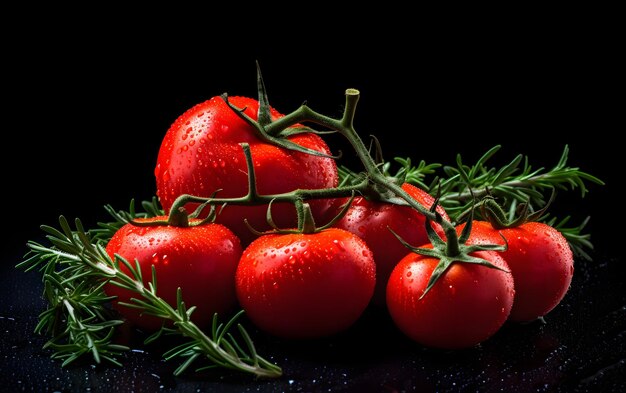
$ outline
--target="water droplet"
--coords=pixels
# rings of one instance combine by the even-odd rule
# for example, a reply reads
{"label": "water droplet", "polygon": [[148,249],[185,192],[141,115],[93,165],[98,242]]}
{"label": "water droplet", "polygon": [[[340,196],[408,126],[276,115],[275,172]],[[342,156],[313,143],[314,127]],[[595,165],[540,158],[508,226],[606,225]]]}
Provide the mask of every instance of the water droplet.
{"label": "water droplet", "polygon": [[409,270],[406,274],[407,277],[411,277],[412,276],[412,272],[410,271]]}

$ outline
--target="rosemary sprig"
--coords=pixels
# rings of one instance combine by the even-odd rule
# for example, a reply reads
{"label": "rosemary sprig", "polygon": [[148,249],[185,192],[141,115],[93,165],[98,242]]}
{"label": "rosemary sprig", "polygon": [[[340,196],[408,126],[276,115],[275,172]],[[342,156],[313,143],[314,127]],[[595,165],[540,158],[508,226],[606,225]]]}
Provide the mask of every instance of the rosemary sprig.
{"label": "rosemary sprig", "polygon": [[[391,163],[385,162],[380,166],[385,176],[394,177],[400,182],[404,181],[418,186],[435,196],[439,195],[439,204],[445,208],[452,222],[461,222],[482,197],[489,195],[495,198],[505,211],[514,211],[519,204],[526,203],[532,208],[539,209],[545,207],[554,189],[573,190],[578,188],[584,197],[588,191],[587,183],[604,184],[602,180],[575,167],[567,166],[569,149],[566,145],[557,164],[549,170],[542,168],[535,169],[530,165],[528,157],[520,154],[507,164],[499,168],[487,166],[487,162],[502,146],[496,145],[481,156],[475,164],[470,166],[463,163],[460,155],[457,155],[457,166],[442,166],[436,163],[430,165],[421,160],[418,166],[412,166],[410,158],[394,158],[402,167],[394,174],[390,172]],[[578,226],[566,227],[570,217],[557,221],[557,218],[550,218],[546,215],[540,220],[556,227],[563,233],[575,254],[585,259],[591,259],[585,249],[593,249],[589,234],[582,233],[589,218]],[[363,176],[342,165],[339,171],[341,184],[355,184],[362,180]],[[475,217],[481,219],[480,212],[476,210]]]}
{"label": "rosemary sprig", "polygon": [[558,162],[554,167],[547,171],[543,168],[533,169],[529,162],[528,156],[519,154],[510,162],[500,168],[491,167],[487,165],[487,161],[500,149],[501,145],[496,145],[485,153],[474,165],[470,166],[463,164],[461,156],[457,154],[457,166],[443,166],[444,176],[435,177],[427,189],[431,194],[435,194],[439,187],[441,195],[440,203],[446,210],[452,219],[456,221],[465,216],[472,206],[475,199],[479,199],[488,194],[497,198],[504,210],[508,210],[515,203],[526,203],[536,208],[544,208],[553,189],[572,190],[579,188],[583,198],[588,191],[586,182],[604,185],[603,181],[598,178],[575,167],[567,166],[569,147],[566,145]]}
{"label": "rosemary sprig", "polygon": [[[97,232],[100,240],[94,240],[84,228],[80,220],[75,221],[76,230],[72,230],[64,216],[59,218],[60,230],[47,226],[42,226],[51,245],[46,246],[33,241],[28,242],[29,251],[26,259],[16,267],[28,270],[38,269],[43,272],[44,292],[50,306],[41,315],[36,332],[53,334],[53,338],[45,345],[55,350],[53,358],[64,359],[63,366],[90,353],[98,364],[103,358],[115,364],[120,364],[115,357],[129,348],[112,343],[113,328],[123,322],[110,318],[106,305],[111,299],[104,294],[102,287],[108,282],[136,292],[141,297],[133,299],[129,306],[143,309],[147,313],[172,321],[175,328],[168,331],[191,339],[182,350],[168,351],[165,358],[183,357],[187,358],[175,373],[180,374],[197,359],[207,359],[212,365],[253,374],[260,377],[277,377],[283,374],[281,368],[259,356],[247,332],[241,324],[236,324],[245,346],[239,345],[229,330],[241,314],[237,314],[225,325],[217,325],[217,316],[214,316],[214,326],[211,337],[207,335],[188,318],[195,307],[187,309],[179,288],[177,302],[174,308],[158,296],[156,272],[154,268],[151,282],[144,286],[138,262],[134,265],[120,257],[110,258],[102,243],[106,232]],[[138,215],[132,208],[128,214],[117,212],[121,221]],[[120,269],[120,263],[127,267],[130,273],[126,273]],[[103,226],[107,230],[111,230],[115,224]],[[65,329],[59,326],[65,322]]]}

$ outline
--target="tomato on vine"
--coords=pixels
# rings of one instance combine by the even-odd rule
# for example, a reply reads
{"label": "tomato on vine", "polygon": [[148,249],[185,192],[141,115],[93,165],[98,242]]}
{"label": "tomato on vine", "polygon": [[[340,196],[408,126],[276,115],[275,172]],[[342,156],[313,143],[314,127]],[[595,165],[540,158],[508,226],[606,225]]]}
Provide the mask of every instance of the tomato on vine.
{"label": "tomato on vine", "polygon": [[[509,222],[505,219],[504,214],[490,197],[482,203],[483,215],[490,221],[477,221],[473,223],[471,237],[475,243],[503,243],[503,237],[508,244],[507,250],[501,253],[511,270],[515,283],[516,292],[513,307],[509,319],[518,322],[528,322],[541,318],[550,312],[562,301],[569,289],[574,273],[574,256],[566,238],[555,228],[543,222],[532,221],[533,217],[529,217],[523,214],[516,220]],[[540,216],[544,211],[540,211],[535,217]]]}
{"label": "tomato on vine", "polygon": [[[171,219],[177,215],[138,219],[121,227],[112,237],[106,247],[106,251],[112,259],[118,254],[133,265],[137,260],[145,286],[151,281],[153,265],[158,276],[157,294],[170,305],[175,306],[177,302],[177,289],[181,287],[186,303],[197,307],[190,317],[198,326],[206,327],[216,313],[220,314],[232,311],[237,304],[234,279],[236,268],[242,253],[242,247],[236,235],[223,225],[214,223],[202,223],[197,219],[188,220],[184,212],[183,220],[175,222]],[[153,331],[161,327],[163,323],[161,319],[120,303],[131,303],[130,299],[138,295],[132,291],[108,283],[104,290],[111,296],[116,296],[113,305],[127,320],[137,327],[147,330]],[[129,274],[128,268],[120,263],[120,269]]]}
{"label": "tomato on vine", "polygon": [[[244,251],[236,271],[236,289],[239,302],[252,322],[261,329],[273,335],[291,339],[318,338],[332,335],[348,329],[362,314],[371,300],[375,284],[375,265],[372,253],[364,241],[357,236],[345,230],[325,226],[318,229],[311,225],[310,218],[305,218],[305,222],[298,230],[264,234],[252,242]],[[304,212],[305,217],[310,216],[310,212]],[[308,206],[304,203],[303,208],[308,211]]]}
{"label": "tomato on vine", "polygon": [[502,251],[505,247],[494,245],[474,245],[469,240],[471,225],[467,225],[467,229],[457,238],[454,227],[446,229],[447,244],[431,228],[429,232],[432,244],[418,248],[405,244],[412,252],[405,256],[392,271],[387,288],[387,304],[389,312],[396,326],[413,341],[428,347],[447,349],[459,349],[472,347],[492,337],[505,323],[511,311],[515,291],[513,278],[504,259],[497,251]]}
{"label": "tomato on vine", "polygon": [[[318,135],[298,125],[282,131],[279,135],[268,135],[245,119],[271,122],[284,116],[253,98],[215,96],[207,101],[197,104],[179,116],[166,133],[159,150],[155,173],[158,197],[165,210],[169,211],[176,198],[183,194],[207,197],[216,193],[221,198],[243,197],[249,192],[248,172],[240,143],[247,143],[252,151],[256,176],[256,191],[265,195],[284,193],[297,189],[317,189],[337,187],[338,177],[336,164],[325,141]],[[245,247],[254,237],[244,223],[244,218],[257,229],[269,229],[265,221],[266,204],[253,206],[254,205],[226,206],[216,219],[216,223],[222,223],[235,232]],[[296,217],[291,204],[275,203],[274,210],[276,223],[283,227],[295,227]],[[321,217],[329,207],[329,200],[311,200],[311,208],[315,217]]]}

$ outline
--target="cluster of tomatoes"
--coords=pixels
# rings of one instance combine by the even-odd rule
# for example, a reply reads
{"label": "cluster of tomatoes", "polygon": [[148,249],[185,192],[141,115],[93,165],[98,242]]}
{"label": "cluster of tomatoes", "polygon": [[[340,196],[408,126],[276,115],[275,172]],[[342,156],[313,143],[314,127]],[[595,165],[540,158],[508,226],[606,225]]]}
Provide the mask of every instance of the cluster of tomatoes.
{"label": "cluster of tomatoes", "polygon": [[[191,318],[198,326],[207,327],[215,313],[227,314],[240,307],[258,328],[270,334],[289,339],[318,338],[344,331],[357,321],[367,307],[385,307],[400,330],[422,345],[443,348],[462,348],[476,345],[493,335],[507,320],[531,321],[545,315],[559,303],[569,288],[573,273],[573,255],[566,241],[558,231],[542,223],[528,222],[514,228],[496,229],[487,221],[473,221],[466,244],[506,244],[506,251],[480,250],[471,253],[472,261],[456,261],[450,254],[444,270],[439,254],[423,255],[411,251],[404,243],[423,248],[432,247],[433,231],[427,231],[426,216],[410,206],[383,202],[360,195],[353,198],[317,198],[305,201],[307,209],[318,225],[330,222],[343,208],[345,214],[328,228],[296,231],[300,219],[293,204],[283,201],[271,204],[271,220],[268,220],[268,204],[228,204],[218,207],[215,221],[198,225],[200,218],[182,219],[183,225],[123,226],[109,241],[106,252],[139,262],[144,278],[148,280],[154,265],[158,279],[157,295],[174,305],[178,286],[187,305],[196,307]],[[242,109],[239,114],[218,96],[189,109],[173,123],[162,142],[155,170],[157,194],[165,212],[169,212],[177,197],[184,194],[238,198],[250,192],[250,173],[241,143],[248,143],[252,159],[255,191],[261,195],[277,195],[299,189],[329,189],[338,187],[338,171],[330,149],[320,134],[293,131],[285,139],[322,155],[288,149],[261,139],[244,116],[257,120],[259,101],[244,97],[229,97],[230,104]],[[133,308],[117,306],[117,302],[128,302],[134,294],[109,284],[105,291],[117,297],[114,305],[128,321],[145,330],[159,329],[163,321]],[[401,188],[428,210],[435,200],[419,188],[405,182]],[[444,242],[446,235],[435,222],[437,241]],[[449,218],[441,206],[435,209],[445,221]],[[272,120],[283,116],[271,109]],[[285,231],[268,231],[274,227],[289,229]],[[196,205],[188,204],[185,209],[192,212]],[[164,220],[160,216],[145,221]],[[433,272],[439,277],[433,284]]]}

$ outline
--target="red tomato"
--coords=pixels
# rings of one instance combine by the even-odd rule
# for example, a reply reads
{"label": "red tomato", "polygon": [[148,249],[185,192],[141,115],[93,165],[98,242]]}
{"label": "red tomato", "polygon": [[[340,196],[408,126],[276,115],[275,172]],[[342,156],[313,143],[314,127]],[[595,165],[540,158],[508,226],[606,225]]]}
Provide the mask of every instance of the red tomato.
{"label": "red tomato", "polygon": [[331,228],[312,234],[270,234],[259,237],[245,249],[236,273],[236,288],[239,301],[251,321],[261,329],[276,336],[287,338],[315,338],[332,335],[348,328],[361,316],[371,299],[375,283],[375,265],[372,254],[364,241],[351,233],[340,229]]}
{"label": "red tomato", "polygon": [[[286,149],[265,142],[258,138],[253,127],[240,118],[220,97],[214,97],[209,100],[190,108],[173,123],[162,141],[155,170],[158,198],[167,212],[178,195],[185,194],[208,197],[219,189],[218,197],[228,198],[245,196],[248,191],[248,180],[246,162],[240,143],[245,142],[250,145],[256,176],[257,191],[264,195],[288,192],[297,189],[315,189],[336,187],[338,183],[336,163],[332,158],[322,157]],[[267,205],[251,206],[232,206],[225,207],[215,221],[225,225],[235,232],[245,247],[255,237],[244,222],[244,217],[258,231],[270,229],[266,221]],[[273,219],[279,227],[295,227],[297,222],[293,205],[288,203],[273,203],[272,208]],[[301,146],[326,154],[331,154],[327,145],[317,134],[303,133],[286,138]],[[228,101],[240,108],[246,108],[244,113],[257,120],[258,101],[244,97],[230,97]],[[328,209],[329,200],[312,200],[310,203],[315,219]],[[283,116],[273,109],[271,113],[273,120]],[[187,207],[190,212],[194,207]]]}
{"label": "red tomato", "polygon": [[[107,245],[106,251],[112,258],[118,254],[133,264],[135,259],[139,261],[145,286],[152,280],[152,265],[156,266],[157,280],[157,295],[175,308],[177,288],[181,286],[183,299],[188,307],[197,306],[190,319],[200,326],[208,326],[215,312],[222,313],[230,311],[236,306],[236,299],[234,278],[237,265],[242,252],[240,241],[229,229],[219,224],[208,224],[190,227],[177,227],[168,225],[143,227],[126,224],[115,233]],[[149,330],[157,330],[162,324],[162,319],[150,316],[142,316],[138,310],[117,304],[118,300],[129,303],[131,297],[142,299],[140,294],[109,284],[105,288],[106,294],[118,296],[113,306],[127,319],[138,327]],[[120,268],[128,274],[127,268],[121,263]],[[166,217],[157,217],[149,220],[166,219]]]}
{"label": "red tomato", "polygon": [[[366,242],[373,253],[376,264],[377,280],[373,303],[379,305],[384,305],[387,282],[393,268],[409,251],[393,234],[389,229],[390,228],[408,243],[414,246],[419,246],[429,243],[425,228],[425,216],[409,206],[403,206],[367,200],[363,197],[356,197],[345,216],[333,226],[347,230],[359,236]],[[435,199],[425,191],[406,182],[402,187],[411,197],[427,208],[431,207]],[[450,219],[442,207],[438,205],[437,210],[445,219]]]}
{"label": "red tomato", "polygon": [[516,227],[497,230],[489,223],[484,221],[474,221],[471,237],[475,243],[503,243],[499,233],[507,240],[508,249],[501,254],[506,261],[510,268],[514,279],[516,292],[513,307],[509,319],[513,321],[526,322],[534,320],[545,315],[556,307],[566,295],[572,281],[574,269],[574,263],[573,254],[564,236],[556,229],[544,223],[536,222],[528,222]]}
{"label": "red tomato", "polygon": [[[506,321],[512,307],[514,294],[514,287],[512,275],[504,271],[476,264],[455,262],[448,269],[421,299],[433,271],[440,259],[410,253],[398,263],[391,274],[387,289],[387,304],[390,315],[399,329],[414,341],[428,347],[448,349],[459,349],[472,347],[486,340],[496,333]],[[470,255],[485,259],[501,269],[509,269],[504,260],[496,251],[478,251]]]}

